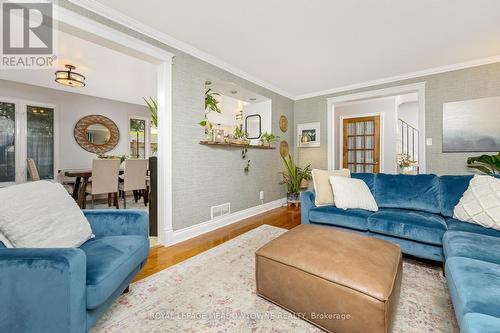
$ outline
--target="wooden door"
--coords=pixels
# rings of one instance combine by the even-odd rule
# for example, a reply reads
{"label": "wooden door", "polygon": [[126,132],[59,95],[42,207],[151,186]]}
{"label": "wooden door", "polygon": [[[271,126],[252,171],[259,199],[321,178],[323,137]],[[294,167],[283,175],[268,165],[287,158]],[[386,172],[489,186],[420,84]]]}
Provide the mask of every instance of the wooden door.
{"label": "wooden door", "polygon": [[343,120],[343,167],[348,169],[352,172],[379,173],[380,149],[380,116],[371,116],[369,117],[350,118]]}

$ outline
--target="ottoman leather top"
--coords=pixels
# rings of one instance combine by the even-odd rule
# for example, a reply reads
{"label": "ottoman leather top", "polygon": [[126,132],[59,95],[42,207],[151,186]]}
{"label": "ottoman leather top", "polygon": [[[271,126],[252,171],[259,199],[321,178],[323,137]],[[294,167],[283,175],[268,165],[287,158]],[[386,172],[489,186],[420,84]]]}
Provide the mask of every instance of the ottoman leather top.
{"label": "ottoman leather top", "polygon": [[386,301],[391,294],[401,259],[401,252],[399,246],[385,241],[349,232],[337,230],[327,227],[307,225],[298,226],[265,245],[257,251],[256,255],[264,257],[298,269],[321,278],[357,291],[382,301]]}

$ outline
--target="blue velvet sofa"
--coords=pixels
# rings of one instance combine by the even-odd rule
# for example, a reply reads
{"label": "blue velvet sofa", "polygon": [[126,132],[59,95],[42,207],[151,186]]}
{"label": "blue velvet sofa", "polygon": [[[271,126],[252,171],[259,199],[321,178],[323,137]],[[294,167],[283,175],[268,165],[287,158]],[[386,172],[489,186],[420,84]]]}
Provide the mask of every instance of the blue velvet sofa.
{"label": "blue velvet sofa", "polygon": [[149,252],[149,229],[148,216],[145,212],[130,210],[89,210],[84,212],[96,237],[83,244],[80,248],[40,249],[20,248],[8,249],[0,241],[0,332],[75,333],[87,332],[118,297],[122,294],[145,263]]}
{"label": "blue velvet sofa", "polygon": [[393,242],[399,244],[403,253],[417,257],[445,263],[445,272],[458,322],[463,333],[500,333],[500,231],[453,219],[453,209],[467,188],[472,176],[457,176],[365,174],[352,174],[353,178],[361,179],[368,185],[379,207],[379,212],[372,212],[360,209],[339,209],[334,206],[315,207],[314,190],[301,193],[301,220],[303,224],[319,224],[359,233]]}

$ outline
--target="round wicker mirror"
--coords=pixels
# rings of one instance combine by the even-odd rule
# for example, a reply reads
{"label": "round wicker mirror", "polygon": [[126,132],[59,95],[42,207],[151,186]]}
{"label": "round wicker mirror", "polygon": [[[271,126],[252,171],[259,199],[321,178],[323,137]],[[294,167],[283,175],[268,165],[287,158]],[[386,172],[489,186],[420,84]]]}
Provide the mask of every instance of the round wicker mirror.
{"label": "round wicker mirror", "polygon": [[76,123],[74,130],[74,137],[78,144],[85,150],[92,153],[100,154],[105,153],[115,148],[119,141],[120,135],[117,125],[107,117],[99,115],[90,115],[82,118]]}

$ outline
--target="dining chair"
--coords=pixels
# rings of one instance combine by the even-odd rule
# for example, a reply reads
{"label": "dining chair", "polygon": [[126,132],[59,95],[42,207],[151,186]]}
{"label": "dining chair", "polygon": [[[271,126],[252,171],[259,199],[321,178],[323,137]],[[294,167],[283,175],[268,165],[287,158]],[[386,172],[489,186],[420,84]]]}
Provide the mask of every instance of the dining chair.
{"label": "dining chair", "polygon": [[32,181],[39,181],[40,179],[39,173],[35,162],[32,158],[28,158],[27,160],[28,166],[28,170],[30,177]]}
{"label": "dining chair", "polygon": [[120,165],[120,159],[94,159],[92,165],[92,182],[88,185],[92,199],[92,208],[94,208],[94,196],[101,194],[108,194],[108,205],[112,193],[114,197],[114,204],[117,209],[119,208],[118,197],[118,180]]}
{"label": "dining chair", "polygon": [[[127,191],[146,191],[146,180],[148,165],[148,159],[127,159],[124,164],[124,169],[123,182],[120,182],[119,187],[120,191],[123,191],[124,208],[126,208],[126,195]],[[145,204],[148,196],[144,195]]]}

